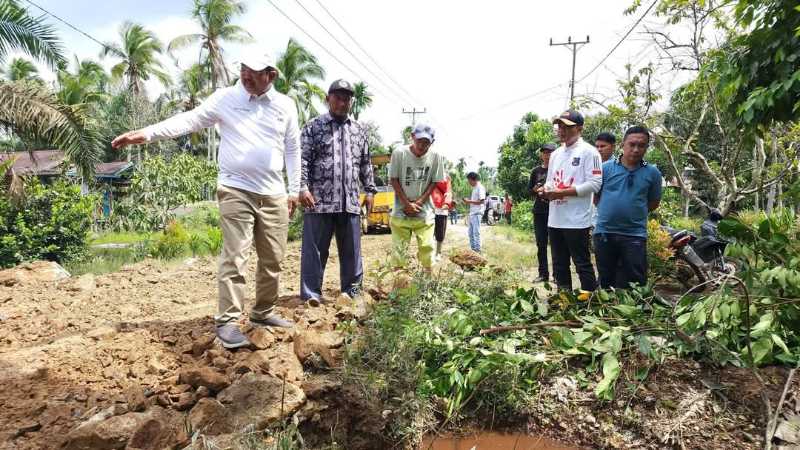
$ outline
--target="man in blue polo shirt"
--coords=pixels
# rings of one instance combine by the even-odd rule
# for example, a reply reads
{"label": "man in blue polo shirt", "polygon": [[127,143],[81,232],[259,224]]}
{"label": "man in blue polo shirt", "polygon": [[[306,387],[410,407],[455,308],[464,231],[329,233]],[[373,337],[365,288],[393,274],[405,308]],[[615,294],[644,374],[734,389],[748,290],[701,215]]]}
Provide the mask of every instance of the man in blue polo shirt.
{"label": "man in blue polo shirt", "polygon": [[650,143],[650,131],[642,126],[634,126],[625,131],[622,155],[603,164],[603,181],[601,189],[596,198],[598,217],[594,233],[594,243],[601,288],[628,288],[632,282],[643,286],[647,280],[647,223],[648,213],[658,208],[661,199],[662,179],[660,171],[653,165],[643,160]]}

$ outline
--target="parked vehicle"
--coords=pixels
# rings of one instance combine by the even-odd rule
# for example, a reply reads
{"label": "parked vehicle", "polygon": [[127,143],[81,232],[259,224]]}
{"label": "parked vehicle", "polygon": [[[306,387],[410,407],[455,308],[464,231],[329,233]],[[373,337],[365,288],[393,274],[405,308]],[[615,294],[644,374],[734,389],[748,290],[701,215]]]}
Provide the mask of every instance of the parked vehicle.
{"label": "parked vehicle", "polygon": [[670,244],[675,253],[675,257],[678,261],[675,277],[685,287],[693,292],[699,292],[719,284],[723,275],[735,273],[735,265],[725,259],[724,253],[729,242],[720,238],[715,234],[708,234],[699,238],[692,232],[685,230],[677,230],[666,227],[665,228],[672,238]]}

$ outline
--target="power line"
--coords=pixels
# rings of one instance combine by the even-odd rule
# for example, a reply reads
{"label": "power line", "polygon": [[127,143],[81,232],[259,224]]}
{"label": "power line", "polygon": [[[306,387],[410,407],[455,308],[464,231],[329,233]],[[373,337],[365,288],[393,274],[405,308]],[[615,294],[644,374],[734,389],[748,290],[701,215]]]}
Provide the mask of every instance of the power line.
{"label": "power line", "polygon": [[381,64],[374,58],[371,55],[360,43],[336,18],[324,5],[320,0],[315,0],[316,2],[334,22],[350,39],[375,65],[379,70],[385,74],[387,78],[400,88],[414,103],[419,103],[409,91],[391,75],[391,73],[383,68]]}
{"label": "power line", "polygon": [[606,56],[599,61],[596,66],[580,79],[576,81],[576,83],[581,82],[587,78],[599,68],[602,66],[602,65],[626,39],[655,6],[660,0],[654,0],[644,13],[640,16],[637,20],[616,44],[606,55]]}
{"label": "power line", "polygon": [[61,22],[70,28],[105,48],[110,48],[107,44],[102,42],[80,29],[73,25],[69,22],[65,20],[51,12],[47,10],[30,0],[24,0],[28,3],[37,8],[46,14]]}
{"label": "power line", "polygon": [[304,34],[336,61],[340,64],[350,72],[357,77],[362,78],[358,73],[336,56],[329,50],[312,36],[302,27],[289,16],[282,10],[271,0],[267,0],[278,12],[296,27]]}
{"label": "power line", "polygon": [[531,99],[538,96],[555,90],[569,84],[563,82],[544,89],[507,102],[490,109],[486,112],[482,112],[463,117],[458,120],[462,121],[469,120],[476,117],[490,113],[496,112],[518,103]]}
{"label": "power line", "polygon": [[398,95],[390,85],[386,83],[366,65],[324,25],[317,19],[315,15],[308,10],[299,0],[294,0],[305,12],[309,16],[341,47],[360,65],[377,80],[387,87],[392,94],[396,96],[399,100],[403,101],[402,95]]}

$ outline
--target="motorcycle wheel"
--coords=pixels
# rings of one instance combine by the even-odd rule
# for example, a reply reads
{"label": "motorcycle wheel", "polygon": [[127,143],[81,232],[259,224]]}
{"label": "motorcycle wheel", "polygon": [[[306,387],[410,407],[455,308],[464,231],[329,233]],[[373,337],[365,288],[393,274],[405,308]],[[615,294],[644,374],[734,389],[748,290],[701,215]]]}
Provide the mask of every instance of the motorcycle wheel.
{"label": "motorcycle wheel", "polygon": [[679,259],[676,263],[676,279],[689,293],[696,293],[704,291],[708,287],[706,283],[707,278],[703,270],[694,264],[683,259]]}

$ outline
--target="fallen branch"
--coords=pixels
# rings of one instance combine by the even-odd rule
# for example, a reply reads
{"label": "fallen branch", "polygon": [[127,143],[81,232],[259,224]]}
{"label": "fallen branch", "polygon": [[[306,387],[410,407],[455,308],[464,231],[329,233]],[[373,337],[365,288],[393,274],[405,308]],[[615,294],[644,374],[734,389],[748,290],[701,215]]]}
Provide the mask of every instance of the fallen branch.
{"label": "fallen branch", "polygon": [[571,327],[582,326],[584,323],[577,321],[564,321],[560,322],[541,322],[527,325],[501,326],[480,330],[478,334],[484,335],[510,331],[523,330],[547,327]]}
{"label": "fallen branch", "polygon": [[782,394],[772,417],[768,420],[765,438],[765,450],[771,450],[772,444],[772,440],[776,432],[778,419],[781,413],[783,404],[784,404],[787,393],[792,383],[796,370],[794,368],[790,370],[786,380]]}

